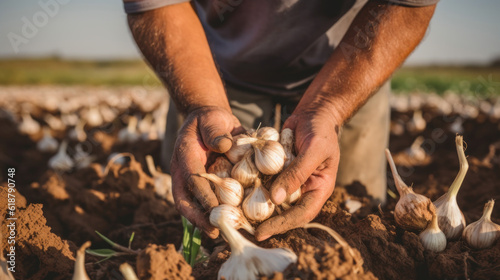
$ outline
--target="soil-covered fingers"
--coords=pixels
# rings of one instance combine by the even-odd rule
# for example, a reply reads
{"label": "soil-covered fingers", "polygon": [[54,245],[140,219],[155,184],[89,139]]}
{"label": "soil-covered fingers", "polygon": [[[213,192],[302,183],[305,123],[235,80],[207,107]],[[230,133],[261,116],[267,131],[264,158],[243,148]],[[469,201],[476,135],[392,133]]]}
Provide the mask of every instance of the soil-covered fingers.
{"label": "soil-covered fingers", "polygon": [[320,145],[313,145],[315,141],[311,141],[312,145],[308,145],[301,150],[297,156],[292,162],[277,178],[273,183],[271,187],[271,198],[274,203],[278,205],[284,202],[287,196],[293,193],[308,180],[308,179],[322,164],[327,159],[328,155]]}
{"label": "soil-covered fingers", "polygon": [[202,112],[198,117],[199,128],[204,144],[210,150],[219,153],[225,153],[232,147],[232,137],[231,133],[235,127],[235,123],[234,116],[228,110],[213,108],[205,108],[206,112]]}
{"label": "soil-covered fingers", "polygon": [[193,201],[187,191],[183,185],[183,181],[181,178],[176,185],[176,183],[173,184],[173,193],[176,207],[182,216],[186,217],[194,225],[199,228],[204,232],[211,238],[216,238],[219,233],[218,229],[214,228],[209,222],[208,216],[208,212],[203,210],[202,208]]}
{"label": "soil-covered fingers", "polygon": [[255,234],[256,240],[261,241],[267,239],[273,235],[282,233],[295,228],[300,227],[309,222],[318,214],[325,202],[329,198],[328,189],[320,188],[304,193],[304,194],[298,204],[292,207],[280,215],[271,218],[263,222],[257,229]]}

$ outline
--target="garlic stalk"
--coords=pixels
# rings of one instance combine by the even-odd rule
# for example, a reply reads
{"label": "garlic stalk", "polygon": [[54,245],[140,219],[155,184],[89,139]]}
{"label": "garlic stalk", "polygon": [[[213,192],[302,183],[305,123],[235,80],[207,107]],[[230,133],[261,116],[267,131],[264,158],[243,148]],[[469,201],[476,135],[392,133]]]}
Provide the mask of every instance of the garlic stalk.
{"label": "garlic stalk", "polygon": [[88,137],[87,136],[85,132],[84,127],[86,123],[85,120],[80,120],[74,128],[70,130],[68,135],[70,139],[81,142],[86,141],[84,140]]}
{"label": "garlic stalk", "polygon": [[235,164],[239,162],[243,158],[247,151],[252,150],[252,145],[250,144],[258,139],[249,136],[245,134],[240,134],[233,137],[233,141],[232,146],[225,154],[230,161],[231,163]]}
{"label": "garlic stalk", "polygon": [[254,186],[251,193],[244,199],[242,206],[243,211],[246,217],[252,221],[261,222],[269,218],[274,212],[275,206],[271,200],[269,192],[262,186],[260,179],[256,179]]}
{"label": "garlic stalk", "polygon": [[74,272],[72,279],[73,280],[90,280],[90,279],[87,274],[85,268],[85,251],[89,246],[90,248],[91,242],[87,241],[78,249],[75,263]]}
{"label": "garlic stalk", "polygon": [[132,267],[132,266],[125,262],[126,263],[121,264],[119,268],[120,271],[124,277],[125,280],[139,280],[139,279],[135,273],[135,272]]}
{"label": "garlic stalk", "polygon": [[457,203],[456,197],[464,179],[469,167],[464,151],[463,144],[463,137],[457,135],[455,141],[460,164],[460,169],[455,179],[449,189],[448,192],[439,198],[434,202],[438,219],[439,226],[446,236],[448,240],[456,240],[461,236],[466,224],[464,216]]}
{"label": "garlic stalk", "polygon": [[258,177],[259,173],[257,168],[254,163],[253,156],[253,150],[249,150],[241,161],[234,165],[231,172],[231,177],[235,179],[240,182],[243,187],[247,187],[251,186]]}
{"label": "garlic stalk", "polygon": [[234,206],[240,205],[243,199],[244,190],[240,183],[234,179],[230,178],[220,178],[214,174],[202,173],[197,175],[206,179],[215,184],[215,193],[218,199],[221,204],[228,204]]}
{"label": "garlic stalk", "polygon": [[432,217],[435,212],[435,208],[430,199],[422,195],[414,193],[413,189],[405,184],[398,173],[390,151],[386,149],[386,156],[393,174],[396,187],[400,196],[398,203],[396,205],[394,212],[394,217],[397,224],[403,229],[413,231],[419,231],[425,229],[430,221],[432,220]]}
{"label": "garlic stalk", "polygon": [[255,163],[258,170],[262,173],[266,175],[273,175],[279,173],[283,168],[285,160],[285,152],[282,145],[279,142],[267,140],[259,140],[252,143],[255,153]]}
{"label": "garlic stalk", "polygon": [[51,159],[50,158],[48,163],[49,167],[55,170],[62,171],[68,171],[74,167],[74,163],[73,161],[66,152],[67,146],[68,144],[66,140],[64,140],[59,147],[59,149],[56,155],[54,155]]}
{"label": "garlic stalk", "polygon": [[233,280],[253,280],[263,276],[270,277],[276,272],[282,272],[291,264],[297,262],[297,256],[290,250],[286,248],[281,248],[267,249],[261,248],[244,238],[237,230],[230,226],[230,222],[221,219],[219,225],[223,235],[228,242],[231,248],[231,254],[229,258],[221,267],[218,273],[218,279]]}
{"label": "garlic stalk", "polygon": [[28,135],[32,135],[38,133],[40,129],[40,126],[38,122],[34,120],[33,119],[29,113],[23,113],[22,117],[22,121],[18,128],[21,133]]}
{"label": "garlic stalk", "polygon": [[162,172],[158,171],[155,167],[154,161],[151,155],[146,155],[146,161],[149,171],[153,177],[154,181],[154,185],[155,191],[159,196],[166,199],[170,203],[174,204],[172,189],[172,180],[170,175]]}
{"label": "garlic stalk", "polygon": [[421,242],[425,249],[436,252],[440,252],[446,249],[447,240],[445,234],[441,230],[438,224],[438,219],[436,214],[434,214],[431,221],[425,230],[420,233],[419,236]]}
{"label": "garlic stalk", "polygon": [[408,130],[411,132],[419,132],[423,131],[426,127],[426,122],[424,118],[422,116],[422,111],[420,110],[415,110],[412,118],[408,124]]}
{"label": "garlic stalk", "polygon": [[207,172],[213,174],[214,174],[221,178],[231,178],[231,173],[233,166],[230,161],[223,156],[221,156],[216,158],[215,162],[208,168]]}
{"label": "garlic stalk", "polygon": [[494,200],[490,200],[485,204],[482,217],[477,221],[468,225],[465,229],[463,233],[463,237],[470,246],[477,249],[484,249],[492,246],[500,237],[500,225],[497,224],[491,221],[491,216],[494,206]]}
{"label": "garlic stalk", "polygon": [[144,134],[149,134],[151,126],[152,126],[152,116],[151,114],[147,114],[139,123],[138,125],[138,129],[139,133]]}
{"label": "garlic stalk", "polygon": [[223,220],[229,223],[229,226],[234,227],[232,228],[238,229],[242,228],[248,232],[253,235],[255,233],[255,229],[251,225],[244,215],[241,209],[227,204],[222,204],[213,208],[211,211],[209,219],[211,224],[215,227],[220,228],[219,221]]}
{"label": "garlic stalk", "polygon": [[277,141],[280,139],[280,135],[278,131],[272,127],[261,127],[263,128],[259,128],[256,132],[256,137],[260,139],[265,140]]}
{"label": "garlic stalk", "polygon": [[140,137],[137,132],[137,121],[138,123],[137,117],[133,116],[129,116],[128,123],[127,127],[120,130],[118,134],[118,142],[123,143],[131,143],[136,142],[139,138]]}
{"label": "garlic stalk", "polygon": [[418,136],[414,141],[410,147],[405,150],[406,153],[409,157],[419,161],[423,161],[426,157],[426,153],[424,149],[423,149],[421,145],[422,145],[424,141],[424,137],[422,136]]}
{"label": "garlic stalk", "polygon": [[58,149],[58,144],[57,140],[53,138],[48,127],[44,127],[43,130],[43,138],[39,141],[37,143],[37,149],[42,152],[54,152]]}
{"label": "garlic stalk", "polygon": [[292,129],[286,128],[282,130],[280,142],[285,152],[285,159],[284,168],[288,167],[293,160],[295,159],[295,154],[294,156],[293,151],[294,137]]}

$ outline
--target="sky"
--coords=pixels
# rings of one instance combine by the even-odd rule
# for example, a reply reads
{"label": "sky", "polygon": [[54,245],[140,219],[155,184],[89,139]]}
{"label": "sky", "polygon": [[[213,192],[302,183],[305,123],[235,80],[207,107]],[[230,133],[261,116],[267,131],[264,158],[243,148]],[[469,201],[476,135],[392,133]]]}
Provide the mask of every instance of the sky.
{"label": "sky", "polygon": [[[0,0],[0,57],[57,56],[74,59],[120,59],[139,58],[140,56],[129,33],[121,0]],[[422,43],[407,60],[406,65],[439,64],[462,64],[466,63],[485,64],[500,56],[500,0],[441,0],[432,19],[428,33]],[[56,3],[57,6],[49,5],[44,9],[40,3]],[[44,11],[56,11],[49,14]]]}

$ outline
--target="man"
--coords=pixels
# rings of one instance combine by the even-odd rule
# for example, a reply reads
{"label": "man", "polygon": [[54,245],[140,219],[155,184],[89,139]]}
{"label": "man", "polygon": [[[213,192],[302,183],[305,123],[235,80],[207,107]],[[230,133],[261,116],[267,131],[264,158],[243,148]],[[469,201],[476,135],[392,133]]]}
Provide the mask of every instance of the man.
{"label": "man", "polygon": [[[180,213],[214,239],[219,231],[210,225],[207,218],[210,209],[219,204],[207,180],[192,175],[204,172],[208,152],[224,153],[232,146],[231,138],[241,127],[254,128],[261,122],[270,126],[275,103],[282,103],[282,115],[287,118],[283,126],[295,131],[297,157],[290,166],[281,173],[270,188],[272,200],[276,205],[282,203],[287,196],[302,186],[302,197],[298,204],[282,214],[265,221],[256,230],[256,240],[264,240],[273,235],[301,226],[314,218],[333,191],[335,184],[346,185],[357,181],[364,185],[375,201],[384,203],[386,189],[384,150],[388,142],[389,109],[388,104],[389,78],[418,44],[424,35],[438,0],[356,1],[352,0],[196,0],[190,3],[185,0],[124,0],[130,28],[136,42],[146,59],[167,87],[172,101],[169,111],[164,155],[172,162],[166,169],[172,174],[175,203]],[[174,147],[175,132],[178,128],[178,112],[183,119]]]}

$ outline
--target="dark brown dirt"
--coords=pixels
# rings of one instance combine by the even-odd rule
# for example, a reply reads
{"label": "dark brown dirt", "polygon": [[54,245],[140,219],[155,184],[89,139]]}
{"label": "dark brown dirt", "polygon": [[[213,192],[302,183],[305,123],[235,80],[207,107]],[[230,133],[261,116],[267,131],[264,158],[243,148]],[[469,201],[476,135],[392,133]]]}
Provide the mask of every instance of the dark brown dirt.
{"label": "dark brown dirt", "polygon": [[[0,120],[0,170],[13,166],[17,169],[18,259],[19,270],[15,275],[16,279],[68,279],[73,271],[74,251],[87,240],[92,240],[92,248],[110,248],[95,234],[97,230],[116,242],[126,246],[131,235],[135,231],[135,238],[131,246],[134,250],[146,249],[137,256],[125,256],[97,263],[101,258],[86,255],[87,271],[91,279],[121,279],[118,268],[121,263],[127,262],[136,268],[141,279],[189,279],[191,274],[195,279],[216,279],[218,269],[231,253],[224,241],[203,239],[203,245],[210,254],[208,263],[196,265],[192,271],[176,251],[182,241],[182,227],[179,216],[174,207],[154,194],[152,177],[146,171],[144,156],[151,153],[159,163],[159,141],[140,141],[134,145],[116,144],[116,131],[110,133],[94,130],[93,152],[99,159],[88,168],[61,175],[46,168],[46,164],[51,155],[37,152],[33,141],[28,137],[20,135],[13,124],[5,120]],[[258,244],[264,247],[287,247],[296,252],[299,258],[298,263],[289,267],[284,273],[276,274],[273,279],[464,279],[500,279],[500,243],[486,250],[472,250],[462,240],[450,242],[444,252],[434,253],[424,250],[415,233],[405,231],[395,226],[392,212],[397,200],[391,197],[381,210],[371,207],[364,186],[357,183],[350,186],[338,187],[315,221],[337,230],[364,260],[362,270],[357,269],[354,261],[332,237],[320,230],[296,229]],[[432,111],[425,111],[424,116],[428,121],[427,129],[421,134],[426,140],[424,147],[429,154],[425,161],[417,163],[410,160],[401,153],[414,142],[415,135],[391,136],[391,152],[401,155],[394,158],[407,185],[413,185],[415,191],[435,200],[447,190],[459,169],[453,134],[446,129],[454,119],[436,116]],[[483,117],[473,120],[467,120],[464,124],[470,168],[458,196],[458,203],[469,223],[478,219],[487,199],[500,199],[500,189],[497,185],[500,179],[500,160],[496,156],[487,165],[483,159],[488,155],[490,145],[500,141],[499,121]],[[107,175],[102,174],[109,153],[130,151],[136,158],[123,165],[112,165]],[[362,201],[363,207],[351,215],[345,210],[346,199]],[[0,190],[0,214],[5,217],[5,182]],[[493,221],[500,223],[500,205],[493,210]],[[394,113],[393,118],[409,117],[410,113]],[[389,171],[389,187],[395,192]],[[0,181],[7,181],[2,173]],[[4,237],[7,230],[2,226]]]}

